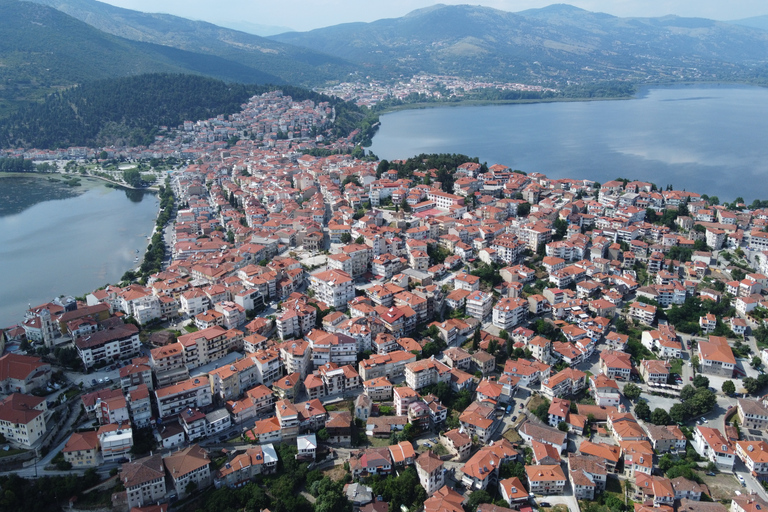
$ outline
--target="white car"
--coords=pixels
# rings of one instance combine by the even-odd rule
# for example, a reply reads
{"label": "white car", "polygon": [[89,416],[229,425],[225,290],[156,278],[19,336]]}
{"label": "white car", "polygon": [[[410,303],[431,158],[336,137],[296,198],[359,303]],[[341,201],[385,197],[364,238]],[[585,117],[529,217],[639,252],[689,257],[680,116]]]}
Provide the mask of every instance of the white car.
{"label": "white car", "polygon": [[742,486],[745,486],[746,484],[745,480],[742,475],[736,475],[738,479]]}
{"label": "white car", "polygon": [[688,367],[692,367],[692,364],[689,360],[688,365]]}

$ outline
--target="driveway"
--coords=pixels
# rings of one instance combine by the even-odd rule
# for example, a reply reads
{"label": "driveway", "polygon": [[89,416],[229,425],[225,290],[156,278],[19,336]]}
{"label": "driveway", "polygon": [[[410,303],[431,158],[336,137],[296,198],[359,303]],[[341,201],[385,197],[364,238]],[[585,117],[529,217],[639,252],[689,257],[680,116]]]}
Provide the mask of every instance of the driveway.
{"label": "driveway", "polygon": [[573,494],[570,482],[566,481],[566,485],[562,495],[552,495],[546,496],[536,495],[536,503],[540,505],[543,502],[548,502],[551,506],[560,505],[567,506],[569,511],[573,512],[580,511],[578,501]]}

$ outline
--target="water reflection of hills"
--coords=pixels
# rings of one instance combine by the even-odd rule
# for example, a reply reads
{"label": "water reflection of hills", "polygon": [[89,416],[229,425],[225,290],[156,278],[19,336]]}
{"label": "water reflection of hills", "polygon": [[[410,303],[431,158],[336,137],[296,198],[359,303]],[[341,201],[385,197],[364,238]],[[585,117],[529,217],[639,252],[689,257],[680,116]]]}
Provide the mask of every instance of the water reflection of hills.
{"label": "water reflection of hills", "polygon": [[85,188],[77,187],[70,187],[55,178],[49,177],[37,177],[9,176],[0,179],[0,217],[18,214],[39,203],[54,200],[60,200],[75,197],[85,192]]}

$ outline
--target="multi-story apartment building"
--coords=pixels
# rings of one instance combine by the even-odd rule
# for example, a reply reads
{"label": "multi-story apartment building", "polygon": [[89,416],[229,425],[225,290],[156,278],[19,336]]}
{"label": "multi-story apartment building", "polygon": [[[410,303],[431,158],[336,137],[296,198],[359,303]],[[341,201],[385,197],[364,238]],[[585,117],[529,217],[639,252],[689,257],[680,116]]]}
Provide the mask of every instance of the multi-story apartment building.
{"label": "multi-story apartment building", "polygon": [[0,401],[0,432],[6,440],[15,445],[30,448],[36,441],[42,437],[46,430],[45,417],[47,410],[46,398],[14,393]]}
{"label": "multi-story apartment building", "polygon": [[235,330],[227,330],[220,326],[216,326],[184,335],[179,337],[178,342],[183,347],[184,363],[190,370],[217,360],[225,356],[229,351],[242,345],[242,332]]}
{"label": "multi-story apartment building", "polygon": [[268,386],[282,375],[283,371],[282,359],[278,350],[274,348],[267,348],[269,349],[260,350],[250,355],[250,357],[256,365],[257,382]]}
{"label": "multi-story apartment building", "polygon": [[87,431],[82,433],[76,432],[71,435],[62,452],[65,461],[70,462],[73,468],[85,468],[98,466],[101,462],[99,455],[99,440],[96,431]]}
{"label": "multi-story apartment building", "polygon": [[763,430],[768,429],[768,408],[764,400],[755,400],[743,398],[738,400],[738,417],[742,428]]}
{"label": "multi-story apartment building", "polygon": [[762,440],[757,441],[735,441],[735,448],[737,457],[739,457],[753,476],[762,481],[768,480],[768,443]]}
{"label": "multi-story apartment building", "polygon": [[339,310],[347,310],[347,303],[355,297],[355,291],[352,278],[348,273],[337,270],[329,270],[311,275],[310,280],[310,287],[315,293],[315,297],[319,300]]}
{"label": "multi-story apartment building", "polygon": [[697,426],[694,433],[694,446],[699,453],[706,458],[717,465],[722,470],[726,470],[731,471],[735,463],[735,453],[730,443],[718,429],[702,426]]}
{"label": "multi-story apartment building", "polygon": [[39,357],[34,357],[12,353],[8,353],[0,357],[0,390],[4,393],[27,393],[36,388],[43,387],[47,384],[51,377],[51,365],[42,361]]}
{"label": "multi-story apartment building", "polygon": [[493,296],[487,293],[479,290],[471,293],[466,299],[466,314],[481,321],[491,314],[493,306]]}
{"label": "multi-story apartment building", "polygon": [[184,363],[184,346],[176,342],[168,345],[151,349],[149,363],[154,372],[157,383],[157,387],[164,387],[177,382],[187,379],[189,375],[188,369]]}
{"label": "multi-story apartment building", "polygon": [[385,354],[375,354],[359,363],[358,368],[361,379],[364,381],[383,376],[389,379],[393,379],[404,375],[406,366],[408,364],[416,361],[416,355],[409,352],[401,351],[396,351]]}
{"label": "multi-story apartment building", "polygon": [[425,490],[428,496],[433,494],[437,490],[445,485],[444,476],[444,462],[430,451],[426,451],[415,460],[415,464],[420,483]]}
{"label": "multi-story apartment building", "polygon": [[736,362],[732,350],[725,337],[714,336],[710,336],[708,341],[699,341],[697,349],[700,363],[700,369],[701,373],[726,377],[731,379],[736,367]]}
{"label": "multi-story apartment building", "polygon": [[538,495],[561,495],[567,479],[562,469],[559,465],[537,465],[525,467],[529,485],[529,492]]}
{"label": "multi-story apartment building", "polygon": [[405,366],[405,376],[407,385],[414,390],[418,390],[429,385],[441,382],[446,382],[450,380],[450,368],[436,360],[431,358],[410,363]]}
{"label": "multi-story apartment building", "polygon": [[155,393],[159,417],[164,418],[175,415],[186,409],[193,408],[199,408],[207,406],[212,403],[212,397],[209,379],[204,376],[191,378],[173,385],[157,389]]}
{"label": "multi-story apartment building", "polygon": [[127,499],[127,504],[129,508],[147,506],[158,502],[164,499],[166,494],[165,471],[162,455],[158,453],[145,458],[123,464],[120,474],[120,482],[125,488]]}
{"label": "multi-story apartment building", "polygon": [[96,365],[110,363],[116,360],[129,358],[139,354],[141,346],[137,327],[131,324],[125,324],[98,331],[76,339],[75,346],[85,368],[90,368]]}
{"label": "multi-story apartment building", "polygon": [[642,360],[639,369],[641,376],[646,383],[653,384],[666,384],[668,380],[670,372],[670,363],[659,360]]}
{"label": "multi-story apartment building", "polygon": [[281,339],[286,339],[294,337],[300,338],[312,330],[315,326],[316,321],[317,309],[307,303],[306,299],[302,297],[297,299],[289,300],[283,303],[282,308],[283,312],[277,317],[276,322],[279,335]]}
{"label": "multi-story apartment building", "polygon": [[516,326],[520,324],[526,319],[529,308],[529,304],[526,300],[519,298],[501,298],[493,308],[493,325],[506,330],[510,331]]}
{"label": "multi-story apartment building", "polygon": [[550,399],[559,396],[563,397],[575,394],[585,388],[586,384],[586,373],[571,368],[567,368],[543,381],[542,380],[541,389],[542,393]]}
{"label": "multi-story apartment building", "polygon": [[[189,489],[202,489],[212,484],[212,476],[210,471],[211,461],[206,450],[195,444],[184,449],[167,456],[163,460],[167,472],[179,497],[183,497],[189,494]],[[196,484],[190,487],[190,483]]]}

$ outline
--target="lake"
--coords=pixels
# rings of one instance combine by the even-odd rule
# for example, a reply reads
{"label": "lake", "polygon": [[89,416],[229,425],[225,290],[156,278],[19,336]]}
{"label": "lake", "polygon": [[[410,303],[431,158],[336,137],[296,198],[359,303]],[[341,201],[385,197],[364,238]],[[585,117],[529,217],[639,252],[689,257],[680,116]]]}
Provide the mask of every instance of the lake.
{"label": "lake", "polygon": [[697,85],[644,88],[636,98],[629,100],[444,107],[394,112],[381,116],[381,126],[369,149],[381,159],[403,159],[423,153],[462,153],[491,165],[498,163],[527,172],[541,172],[552,178],[584,178],[603,182],[620,177],[652,182],[662,187],[671,184],[677,189],[691,190],[730,201],[741,195],[748,203],[755,199],[768,199],[768,88],[730,85]]}
{"label": "lake", "polygon": [[154,194],[140,191],[107,188],[103,181],[83,179],[81,187],[69,187],[60,182],[60,176],[30,175],[0,175],[0,267],[3,275],[0,290],[0,328],[21,322],[29,303],[33,306],[49,301],[60,295],[84,295],[105,284],[117,282],[125,271],[138,266],[134,260],[137,255],[142,258],[158,211],[157,199]]}

